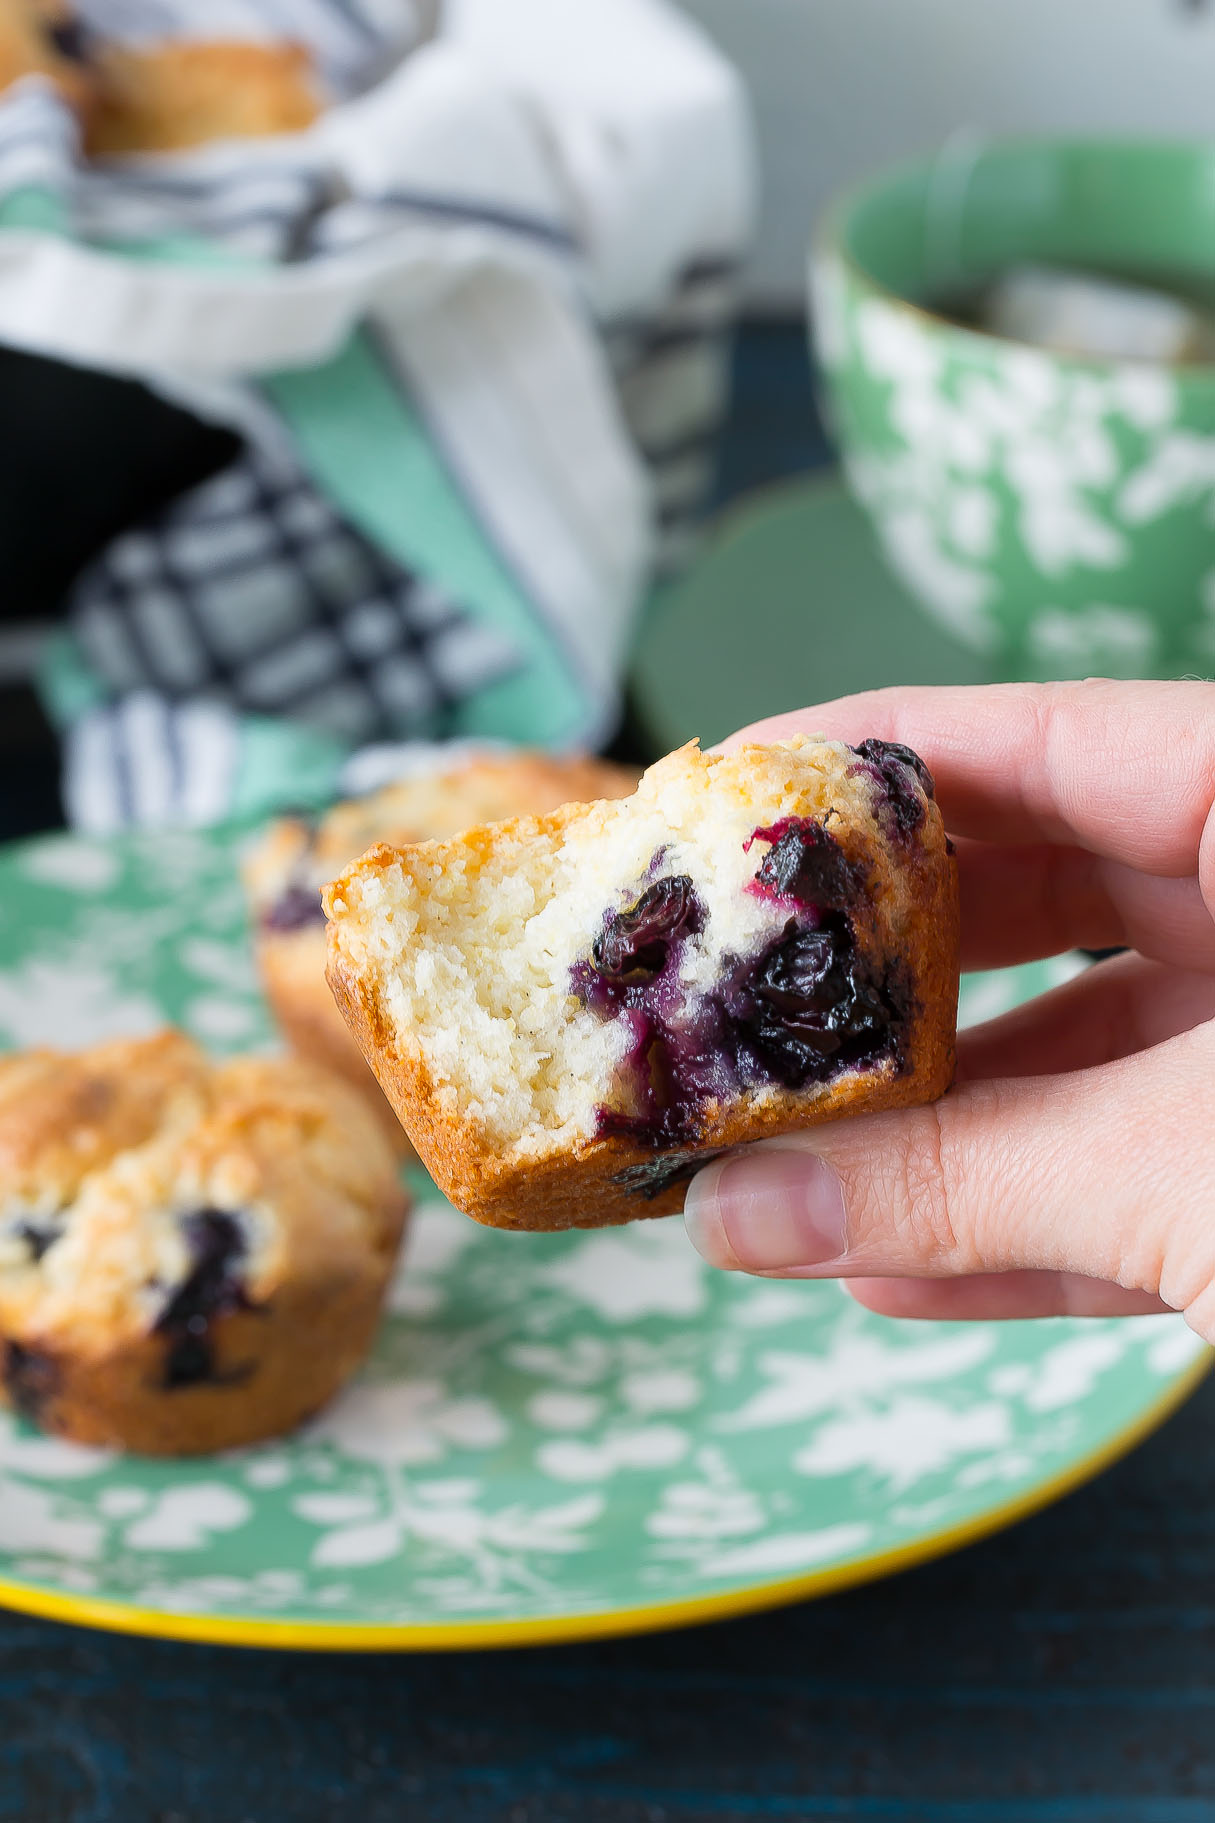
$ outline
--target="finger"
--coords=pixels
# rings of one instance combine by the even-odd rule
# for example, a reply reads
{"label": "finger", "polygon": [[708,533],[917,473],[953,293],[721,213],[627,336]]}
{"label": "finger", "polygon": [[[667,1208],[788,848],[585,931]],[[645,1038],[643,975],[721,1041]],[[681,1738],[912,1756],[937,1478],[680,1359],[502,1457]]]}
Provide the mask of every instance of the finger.
{"label": "finger", "polygon": [[1042,1075],[1046,1067],[1054,1075],[1092,1068],[1149,1049],[1215,1016],[1215,976],[1177,970],[1128,954],[1094,965],[1076,979],[1047,992],[1005,1014],[959,1033],[957,1072],[959,1082]]}
{"label": "finger", "polygon": [[1167,1313],[1170,1307],[1153,1294],[1067,1273],[1021,1271],[952,1279],[857,1279],[844,1282],[856,1302],[878,1314],[898,1318],[941,1321],[1004,1320],[1049,1317],[1104,1317]]}
{"label": "finger", "polygon": [[1102,949],[1124,947],[1190,968],[1215,970],[1215,924],[1195,877],[1162,878],[1075,848],[1043,844],[1007,846],[963,839],[957,841],[962,935],[962,967],[975,969],[999,967],[1060,953],[1071,948]]}
{"label": "finger", "polygon": [[1215,767],[1215,684],[1201,682],[1121,683],[1093,679],[1083,683],[880,690],[757,723],[725,744],[785,738],[795,732],[819,733],[855,743],[872,735],[905,743],[922,756],[934,774],[943,813],[951,833],[993,841],[1074,845],[1160,876],[1202,878],[1207,904],[1215,903],[1215,834],[1208,835],[1200,867],[1200,851],[1211,808]]}
{"label": "finger", "polygon": [[726,1268],[817,1277],[947,1277],[1020,1270],[1076,1273],[1160,1296],[1209,1337],[1215,1336],[1215,1224],[1211,1219],[1211,1185],[1215,1178],[1215,1027],[1205,1024],[1139,1055],[1073,1074],[966,1083],[933,1106],[836,1122],[726,1156],[693,1179],[686,1212],[689,1234],[705,1258]]}

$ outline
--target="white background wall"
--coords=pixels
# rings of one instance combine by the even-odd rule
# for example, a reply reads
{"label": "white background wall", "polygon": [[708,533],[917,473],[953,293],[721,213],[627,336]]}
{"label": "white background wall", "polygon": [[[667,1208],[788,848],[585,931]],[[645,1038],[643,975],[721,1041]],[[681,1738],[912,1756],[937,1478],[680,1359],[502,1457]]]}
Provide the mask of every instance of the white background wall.
{"label": "white background wall", "polygon": [[758,306],[796,307],[801,297],[803,249],[810,225],[824,202],[843,183],[904,153],[928,149],[960,126],[989,131],[1117,130],[1179,134],[1215,134],[1215,0],[695,0],[681,0],[743,70],[757,107],[764,191],[762,220],[750,288]]}

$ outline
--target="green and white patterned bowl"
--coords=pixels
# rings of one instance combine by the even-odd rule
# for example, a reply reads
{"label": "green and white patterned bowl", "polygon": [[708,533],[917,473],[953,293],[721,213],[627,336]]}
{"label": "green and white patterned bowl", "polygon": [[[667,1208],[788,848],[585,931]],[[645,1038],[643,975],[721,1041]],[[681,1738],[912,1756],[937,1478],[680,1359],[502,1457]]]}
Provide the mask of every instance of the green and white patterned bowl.
{"label": "green and white patterned bowl", "polygon": [[1215,670],[1215,366],[1076,359],[1001,339],[936,314],[933,306],[1016,264],[1065,265],[1211,292],[1215,275],[1215,143],[1187,145],[1112,141],[973,144],[959,139],[935,158],[900,167],[850,195],[831,213],[811,255],[811,288],[816,345],[851,486],[872,517],[891,566],[922,605],[989,661],[993,677],[1164,676]]}
{"label": "green and white patterned bowl", "polygon": [[[702,1265],[674,1220],[603,1232],[530,1237],[483,1230],[453,1212],[423,1179],[411,1237],[375,1353],[359,1380],[309,1429],[274,1445],[203,1461],[157,1462],[68,1446],[0,1413],[0,1602],[34,1613],[137,1632],[269,1646],[414,1648],[467,1647],[640,1630],[744,1610],[857,1582],[956,1546],[1046,1502],[1127,1448],[1198,1382],[1209,1356],[1180,1321],[900,1326],[860,1310],[837,1287],[728,1278]],[[81,1043],[174,1020],[220,1051],[274,1040],[255,982],[231,835],[156,834],[106,844],[56,837],[0,853],[0,1044]],[[1074,970],[1069,960],[969,980],[964,1010],[986,1018]]]}

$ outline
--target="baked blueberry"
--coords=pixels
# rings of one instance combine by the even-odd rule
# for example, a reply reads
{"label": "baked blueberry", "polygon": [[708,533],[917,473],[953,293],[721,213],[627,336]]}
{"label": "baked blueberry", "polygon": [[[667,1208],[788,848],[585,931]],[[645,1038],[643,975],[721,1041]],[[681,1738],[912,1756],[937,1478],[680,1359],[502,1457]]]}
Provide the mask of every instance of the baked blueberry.
{"label": "baked blueberry", "polygon": [[60,1382],[55,1360],[46,1352],[11,1341],[0,1343],[3,1354],[0,1377],[7,1398],[13,1410],[32,1422],[38,1422],[48,1401],[54,1396]]}
{"label": "baked blueberry", "polygon": [[771,827],[757,829],[746,844],[747,848],[760,839],[771,844],[756,874],[754,883],[757,889],[805,907],[844,907],[861,888],[862,879],[824,823],[808,818],[787,817]]}
{"label": "baked blueberry", "polygon": [[90,32],[80,19],[66,15],[47,22],[44,27],[46,35],[57,54],[71,62],[85,65],[89,61],[92,45]]}
{"label": "baked blueberry", "polygon": [[653,978],[664,968],[676,940],[703,930],[704,909],[687,874],[663,877],[645,891],[631,908],[607,913],[592,952],[595,968],[601,976],[624,980]]}
{"label": "baked blueberry", "polygon": [[932,774],[919,756],[904,744],[885,741],[873,736],[852,749],[882,787],[892,810],[896,827],[904,836],[919,828],[925,817],[925,801],[934,801],[935,788]]}
{"label": "baked blueberry", "polygon": [[790,919],[780,936],[754,961],[742,969],[729,988],[727,1003],[735,1031],[744,1079],[761,1082],[765,1076],[793,1090],[872,1061],[892,1048],[897,1014],[889,994],[859,958],[846,919],[836,913],[812,929]]}
{"label": "baked blueberry", "polygon": [[312,927],[323,927],[324,920],[319,889],[299,884],[290,884],[262,914],[261,923],[265,930],[280,933],[288,933]]}
{"label": "baked blueberry", "polygon": [[24,1245],[31,1263],[39,1264],[53,1245],[61,1238],[63,1231],[62,1224],[40,1219],[22,1218],[15,1222],[12,1230],[18,1240]]}
{"label": "baked blueberry", "polygon": [[247,1251],[244,1231],[238,1218],[229,1212],[209,1208],[189,1213],[181,1223],[193,1263],[191,1271],[165,1307],[153,1329],[168,1340],[164,1383],[169,1389],[216,1380],[213,1329],[216,1319],[230,1312],[250,1307],[241,1270]]}
{"label": "baked blueberry", "polygon": [[615,1174],[612,1181],[628,1194],[644,1201],[653,1201],[678,1185],[688,1182],[705,1165],[721,1154],[718,1149],[702,1149],[680,1154],[657,1157],[629,1167]]}

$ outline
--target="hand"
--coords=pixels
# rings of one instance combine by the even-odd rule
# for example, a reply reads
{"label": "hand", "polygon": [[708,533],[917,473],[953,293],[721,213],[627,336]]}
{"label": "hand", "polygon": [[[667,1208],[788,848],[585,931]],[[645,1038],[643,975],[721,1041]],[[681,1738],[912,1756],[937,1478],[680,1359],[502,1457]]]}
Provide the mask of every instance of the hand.
{"label": "hand", "polygon": [[1215,683],[1092,683],[878,691],[763,722],[727,742],[780,739],[800,731],[858,742],[870,734],[910,744],[932,768],[946,825],[956,840],[960,878],[963,969],[1005,966],[1079,947],[1130,949],[1018,1010],[959,1036],[957,1087],[935,1106],[838,1122],[731,1154],[700,1173],[690,1189],[685,1220],[697,1249],[715,1265],[774,1276],[844,1278],[859,1301],[887,1315],[960,1318],[1180,1310],[1206,1340],[1215,1341],[1215,740]]}

